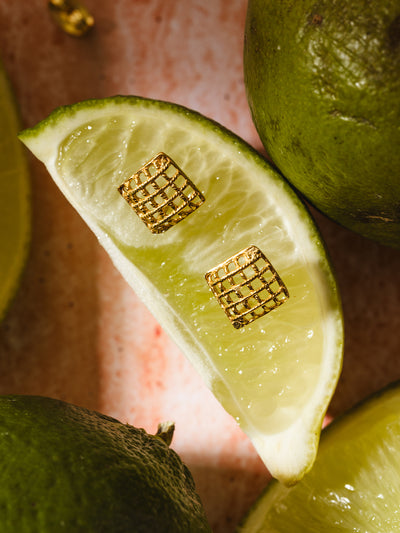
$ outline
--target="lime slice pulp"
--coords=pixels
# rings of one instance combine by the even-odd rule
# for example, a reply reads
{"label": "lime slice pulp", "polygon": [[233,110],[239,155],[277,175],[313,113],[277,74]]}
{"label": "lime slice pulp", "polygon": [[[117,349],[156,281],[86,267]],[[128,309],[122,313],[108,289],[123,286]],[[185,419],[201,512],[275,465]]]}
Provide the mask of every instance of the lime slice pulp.
{"label": "lime slice pulp", "polygon": [[[339,376],[342,353],[342,317],[336,284],[320,237],[307,211],[283,179],[247,144],[217,124],[188,109],[173,104],[134,97],[115,97],[88,101],[58,109],[36,127],[23,131],[20,138],[46,166],[58,186],[94,232],[122,274],[201,374],[213,393],[249,436],[273,476],[289,483],[295,482],[310,468],[315,458],[322,421]],[[290,296],[281,306],[239,330],[233,327],[205,281],[205,273],[249,246],[256,246],[265,254],[286,285]],[[119,192],[117,188],[161,151],[168,154],[205,197],[204,203],[183,220],[164,233],[152,234]]]}
{"label": "lime slice pulp", "polygon": [[30,191],[27,165],[23,148],[18,140],[17,134],[20,128],[19,118],[9,81],[0,61],[0,217],[1,221],[0,228],[0,319],[2,319],[17,289],[22,270],[26,260],[30,230]]}
{"label": "lime slice pulp", "polygon": [[400,529],[399,495],[400,449],[400,381],[372,396],[335,421],[323,431],[319,453],[312,470],[296,486],[288,488],[278,483],[272,482],[250,511],[239,531],[243,533],[293,533],[348,532],[391,533]]}

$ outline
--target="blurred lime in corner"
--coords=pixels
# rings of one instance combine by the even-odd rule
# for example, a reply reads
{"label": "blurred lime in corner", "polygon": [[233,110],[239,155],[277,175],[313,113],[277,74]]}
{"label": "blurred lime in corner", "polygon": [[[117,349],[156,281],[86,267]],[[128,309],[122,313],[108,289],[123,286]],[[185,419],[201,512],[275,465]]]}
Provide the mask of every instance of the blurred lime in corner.
{"label": "blurred lime in corner", "polygon": [[[309,213],[288,185],[257,152],[225,128],[189,109],[170,103],[134,97],[121,97],[87,101],[57,109],[45,120],[20,134],[20,138],[47,167],[56,184],[94,232],[122,274],[199,372],[212,392],[248,435],[273,476],[287,483],[295,483],[312,466],[317,449],[321,425],[340,373],[342,357],[343,330],[340,300],[334,276],[321,238]],[[268,258],[289,292],[289,298],[267,314],[238,329],[233,326],[205,280],[205,274],[247,248],[260,250]],[[168,197],[168,178],[181,190],[170,197],[175,201],[188,190],[197,208],[163,233],[153,233],[120,194],[119,186],[131,180],[131,201],[136,196],[143,212],[146,208],[154,219]],[[172,170],[161,170],[169,157],[177,166]],[[228,292],[234,276],[227,276],[223,283]],[[230,290],[231,298],[238,299],[238,292]],[[191,183],[187,182],[177,169],[181,170]],[[144,188],[150,197],[143,200]],[[257,275],[251,290],[256,291]]]}
{"label": "blurred lime in corner", "polygon": [[389,246],[400,248],[400,11],[399,0],[388,0],[376,3],[365,0],[249,0],[245,34],[244,63],[246,91],[254,122],[267,152],[285,177],[318,209],[347,228]]}
{"label": "blurred lime in corner", "polygon": [[0,61],[0,217],[1,221],[0,228],[0,321],[3,317],[12,299],[17,290],[23,268],[27,257],[30,234],[30,187],[27,164],[25,154],[17,135],[20,128],[20,123],[16,104],[7,75]]}
{"label": "blurred lime in corner", "polygon": [[270,483],[248,514],[238,532],[243,533],[295,533],[348,532],[391,533],[400,529],[399,501],[400,497],[400,381],[380,391],[332,422],[322,433],[319,453],[313,468],[295,487],[288,488],[274,482]]}
{"label": "blurred lime in corner", "polygon": [[210,529],[190,471],[174,450],[170,448],[162,432],[152,436],[145,431],[94,411],[52,398],[36,396],[8,395],[0,397],[0,520],[2,533],[53,533],[62,531],[80,533],[119,532],[211,533]]}

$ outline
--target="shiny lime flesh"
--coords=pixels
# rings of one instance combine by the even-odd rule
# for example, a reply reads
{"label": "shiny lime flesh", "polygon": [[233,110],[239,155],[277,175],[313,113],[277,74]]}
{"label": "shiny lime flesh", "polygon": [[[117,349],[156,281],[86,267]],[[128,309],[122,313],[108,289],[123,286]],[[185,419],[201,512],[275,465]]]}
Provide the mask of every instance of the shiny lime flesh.
{"label": "shiny lime flesh", "polygon": [[313,468],[296,486],[288,489],[278,483],[272,482],[250,512],[239,532],[244,533],[291,533],[350,532],[389,533],[400,530],[400,482],[400,382],[373,396],[334,422],[323,431],[318,456]]}

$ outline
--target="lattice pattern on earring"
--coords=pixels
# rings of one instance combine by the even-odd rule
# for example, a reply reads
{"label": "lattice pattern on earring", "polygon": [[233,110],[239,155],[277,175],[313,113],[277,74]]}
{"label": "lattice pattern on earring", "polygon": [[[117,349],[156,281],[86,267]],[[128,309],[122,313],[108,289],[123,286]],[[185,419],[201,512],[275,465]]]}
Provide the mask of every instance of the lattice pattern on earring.
{"label": "lattice pattern on earring", "polygon": [[241,251],[207,272],[205,278],[215,296],[234,327],[238,329],[263,316],[284,303],[289,298],[289,293],[285,285],[272,265],[266,257],[257,247],[252,245]]}
{"label": "lattice pattern on earring", "polygon": [[168,155],[161,152],[144,165],[127,180],[118,187],[120,193],[150,230],[151,232],[156,234],[164,232],[184,219],[199,207],[206,200],[194,184]]}

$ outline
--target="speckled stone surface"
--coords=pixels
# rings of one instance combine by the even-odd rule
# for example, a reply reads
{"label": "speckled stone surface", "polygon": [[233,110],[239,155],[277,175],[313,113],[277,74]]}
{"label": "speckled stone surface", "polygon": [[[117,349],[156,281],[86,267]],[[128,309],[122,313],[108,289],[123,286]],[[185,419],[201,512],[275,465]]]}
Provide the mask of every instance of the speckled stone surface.
{"label": "speckled stone surface", "polygon": [[[98,410],[154,432],[159,421],[173,419],[177,423],[173,445],[191,469],[215,533],[231,532],[270,478],[247,438],[213,398],[193,369],[118,274],[92,234],[61,195],[40,163],[30,157],[32,182],[33,228],[31,252],[18,295],[0,329],[0,393],[23,393],[48,395]],[[86,4],[96,18],[96,28],[83,40],[64,35],[51,21],[44,0],[14,1],[0,0],[0,53],[17,95],[24,126],[32,126],[57,106],[89,98],[120,94],[132,94],[173,101],[197,110],[227,126],[258,149],[262,148],[251,121],[243,85],[242,62],[243,33],[246,8],[246,0],[185,0],[86,0]],[[379,246],[353,234],[315,213],[334,265],[342,295],[345,318],[346,341],[343,372],[328,415],[336,416],[371,392],[400,377],[400,252]]]}

